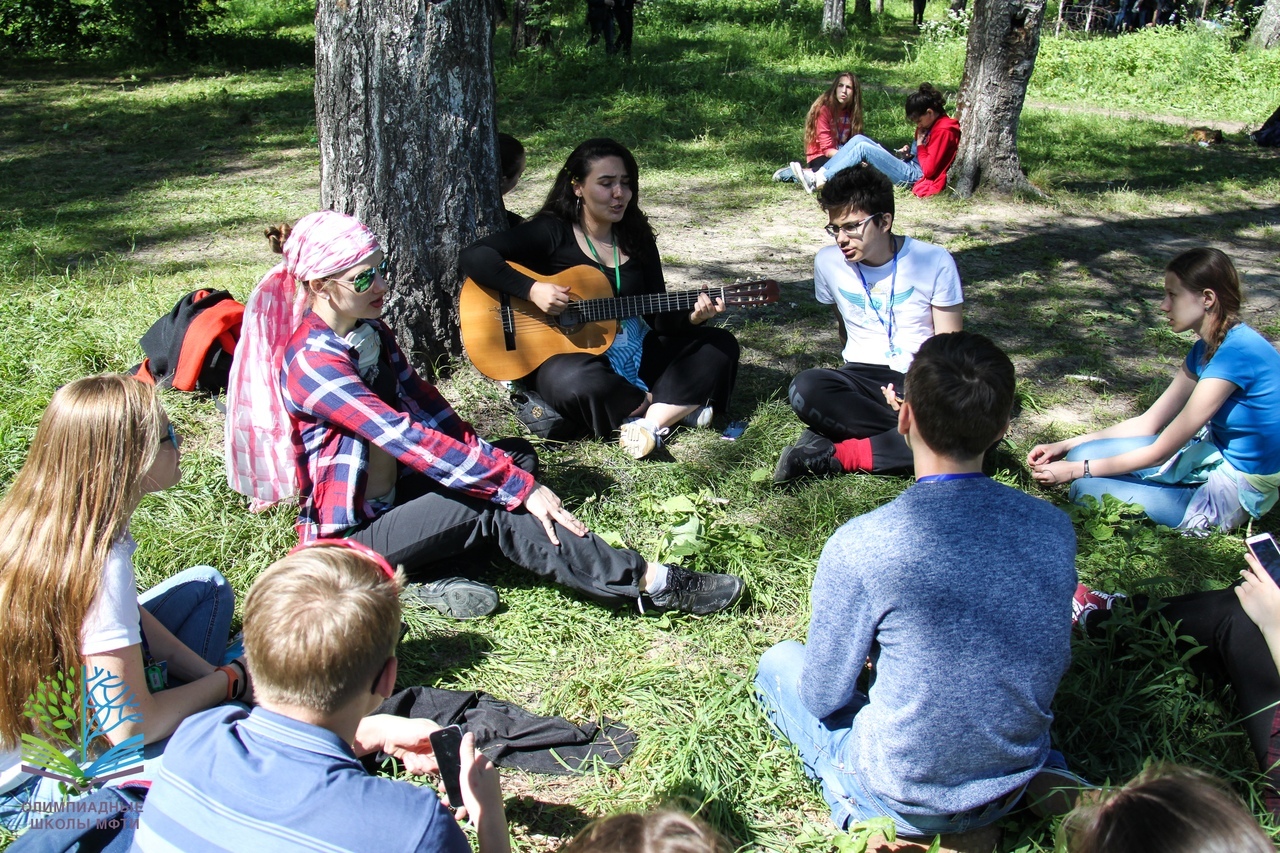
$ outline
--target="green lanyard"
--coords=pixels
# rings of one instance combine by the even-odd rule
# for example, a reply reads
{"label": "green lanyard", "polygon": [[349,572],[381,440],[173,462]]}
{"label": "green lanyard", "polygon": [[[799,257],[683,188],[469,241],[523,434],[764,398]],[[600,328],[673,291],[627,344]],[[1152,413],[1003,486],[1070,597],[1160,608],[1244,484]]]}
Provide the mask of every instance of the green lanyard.
{"label": "green lanyard", "polygon": [[[614,273],[615,281],[615,296],[620,295],[620,271],[619,254],[616,235],[613,245]],[[598,253],[584,227],[583,234],[589,249],[593,257],[607,278],[608,272],[602,262]]]}

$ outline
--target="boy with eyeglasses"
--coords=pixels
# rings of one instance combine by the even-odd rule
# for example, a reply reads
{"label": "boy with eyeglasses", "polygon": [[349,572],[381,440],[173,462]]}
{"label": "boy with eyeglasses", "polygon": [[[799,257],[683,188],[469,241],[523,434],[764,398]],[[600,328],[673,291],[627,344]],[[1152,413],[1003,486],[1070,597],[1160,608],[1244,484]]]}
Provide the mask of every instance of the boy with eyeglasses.
{"label": "boy with eyeglasses", "polygon": [[[471,853],[466,836],[432,789],[367,773],[356,756],[381,751],[392,756],[414,775],[437,771],[428,735],[438,726],[428,720],[369,714],[395,689],[402,577],[374,550],[350,539],[318,541],[298,548],[262,572],[244,602],[244,643],[258,707],[222,706],[188,718],[170,740],[130,850],[142,852],[180,850],[189,853],[224,851],[382,850]],[[462,740],[460,782],[468,816],[477,828],[480,853],[509,853],[510,846],[498,771],[475,747],[473,734]]]}
{"label": "boy with eyeglasses", "polygon": [[959,275],[951,255],[942,247],[893,233],[895,207],[892,182],[874,168],[864,165],[838,172],[823,187],[818,200],[830,219],[826,229],[836,242],[816,253],[814,268],[815,296],[820,303],[833,305],[845,364],[839,368],[814,368],[799,373],[790,385],[789,398],[794,411],[808,427],[795,443],[784,448],[774,471],[774,484],[782,484],[800,477],[858,471],[877,473],[911,469],[912,459],[885,389],[898,392],[917,349],[932,335],[961,330],[963,297]]}

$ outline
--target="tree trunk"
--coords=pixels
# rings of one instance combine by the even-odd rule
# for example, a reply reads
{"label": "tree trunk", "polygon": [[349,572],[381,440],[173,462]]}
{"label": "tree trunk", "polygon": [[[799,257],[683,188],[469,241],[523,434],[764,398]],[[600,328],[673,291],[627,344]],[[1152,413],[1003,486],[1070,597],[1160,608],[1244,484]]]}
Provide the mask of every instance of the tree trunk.
{"label": "tree trunk", "polygon": [[1251,38],[1251,44],[1257,48],[1266,49],[1276,48],[1280,43],[1280,0],[1266,0],[1260,16],[1255,24]]}
{"label": "tree trunk", "polygon": [[957,158],[949,176],[953,189],[962,196],[971,195],[978,187],[1004,193],[1039,193],[1027,180],[1021,168],[1017,148],[1017,131],[1027,87],[1038,51],[1040,31],[1046,0],[975,0],[972,20],[969,27],[965,67],[958,99],[957,115],[962,132]]}
{"label": "tree trunk", "polygon": [[871,16],[871,4],[870,0],[855,0],[854,9],[854,15],[856,19],[864,22],[870,20]]}
{"label": "tree trunk", "polygon": [[460,286],[458,255],[469,243],[498,227],[500,200],[492,60],[492,11],[489,3],[472,0],[338,0],[318,3],[316,34],[316,118],[321,157],[321,205],[355,215],[379,235],[390,259],[390,290],[384,315],[417,368],[427,374],[440,356],[461,354],[456,297]]}
{"label": "tree trunk", "polygon": [[822,24],[822,32],[836,39],[841,39],[846,35],[845,18],[845,11],[846,5],[845,0],[824,0],[824,8]]}
{"label": "tree trunk", "polygon": [[511,15],[511,53],[513,57],[521,50],[537,46],[544,47],[550,44],[550,33],[546,26],[546,0],[513,0]]}

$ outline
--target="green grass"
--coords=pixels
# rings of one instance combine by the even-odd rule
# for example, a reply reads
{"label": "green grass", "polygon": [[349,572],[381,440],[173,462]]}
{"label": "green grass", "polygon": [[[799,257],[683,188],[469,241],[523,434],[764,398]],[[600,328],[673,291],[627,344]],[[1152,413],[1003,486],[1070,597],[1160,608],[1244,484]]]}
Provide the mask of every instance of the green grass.
{"label": "green grass", "polygon": [[[584,49],[580,16],[561,13],[552,49],[507,59],[505,29],[498,30],[498,108],[502,127],[526,141],[531,169],[521,200],[530,208],[569,148],[585,137],[608,132],[633,147],[640,161],[645,202],[688,217],[701,235],[691,240],[672,221],[656,221],[669,273],[729,277],[769,258],[704,259],[775,213],[785,218],[775,249],[784,262],[784,302],[732,320],[746,356],[732,416],[752,419],[739,442],[683,432],[659,459],[634,463],[609,444],[585,443],[547,452],[548,481],[597,531],[697,568],[740,572],[751,586],[751,602],[739,612],[702,619],[611,613],[499,563],[485,575],[501,588],[505,607],[495,618],[463,625],[415,610],[402,652],[402,682],[488,690],[542,713],[623,719],[640,733],[640,748],[621,770],[569,782],[507,773],[508,806],[520,850],[539,850],[598,813],[679,801],[750,847],[772,850],[826,850],[831,838],[821,797],[766,729],[747,688],[756,659],[773,642],[805,635],[809,585],[820,548],[840,522],[892,499],[908,482],[901,478],[844,477],[779,492],[766,482],[778,453],[799,431],[783,397],[791,374],[837,359],[830,312],[810,299],[811,254],[819,218],[793,188],[768,184],[767,174],[798,151],[803,110],[836,70],[849,66],[867,83],[867,127],[888,143],[906,140],[902,91],[927,78],[955,90],[957,40],[918,45],[902,0],[835,47],[817,34],[818,0],[803,0],[783,16],[775,0],[653,0],[638,15],[636,57],[625,65]],[[0,184],[6,200],[0,222],[0,483],[12,479],[52,390],[76,375],[127,368],[141,358],[136,338],[183,294],[200,286],[226,287],[242,299],[273,260],[260,236],[263,224],[300,217],[319,203],[308,5],[233,0],[201,64],[173,68],[118,61],[10,64],[0,87]],[[1168,63],[1207,47],[1199,34],[1160,33],[1143,39],[1045,40],[1046,78],[1036,75],[1020,138],[1024,166],[1051,198],[1037,205],[900,197],[899,213],[908,233],[943,243],[955,254],[966,284],[968,325],[1001,341],[1018,363],[1023,414],[990,466],[1001,480],[1061,502],[1063,494],[1038,490],[1021,461],[1031,444],[1115,419],[1154,399],[1188,344],[1163,326],[1152,300],[1171,247],[1208,240],[1253,257],[1252,281],[1274,298],[1278,180],[1274,158],[1241,142],[1206,151],[1186,144],[1182,129],[1155,121],[1099,117],[1083,108],[1146,110],[1130,98],[1147,72],[1117,78],[1115,63],[1148,53]],[[1092,779],[1124,780],[1150,759],[1172,757],[1231,778],[1242,795],[1256,796],[1256,773],[1229,701],[1180,666],[1168,636],[1127,626],[1127,640],[1079,641],[1056,705],[1055,742]],[[286,509],[252,516],[222,478],[220,417],[207,400],[169,392],[164,399],[185,439],[183,483],[144,502],[133,523],[142,588],[190,564],[211,563],[230,578],[242,599],[256,574],[292,543],[292,516]],[[1227,583],[1239,564],[1239,536],[1189,541],[1126,517],[1113,521],[1082,514],[1079,567],[1082,579],[1109,589],[1174,593]],[[1245,81],[1238,92],[1161,82],[1159,113],[1248,121],[1280,81],[1274,58],[1213,49],[1214,79]],[[443,385],[447,396],[489,436],[518,431],[499,389],[462,364]],[[1053,825],[1016,816],[1007,823],[1005,849],[1051,848]]]}

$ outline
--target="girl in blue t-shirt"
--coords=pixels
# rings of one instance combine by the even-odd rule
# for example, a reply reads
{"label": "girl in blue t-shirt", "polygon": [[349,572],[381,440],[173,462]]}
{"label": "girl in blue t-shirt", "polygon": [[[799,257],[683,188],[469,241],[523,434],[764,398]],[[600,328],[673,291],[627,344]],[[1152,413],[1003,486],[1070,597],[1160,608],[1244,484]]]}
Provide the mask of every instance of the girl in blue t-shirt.
{"label": "girl in blue t-shirt", "polygon": [[1026,458],[1037,481],[1048,484],[1072,482],[1070,497],[1075,502],[1108,494],[1143,507],[1147,515],[1159,524],[1185,529],[1234,528],[1250,516],[1259,518],[1276,503],[1280,474],[1280,355],[1264,337],[1240,321],[1241,290],[1238,275],[1229,257],[1215,248],[1196,248],[1178,255],[1165,269],[1165,296],[1160,306],[1175,332],[1193,331],[1199,338],[1167,389],[1146,412],[1100,431],[1033,448]]}

